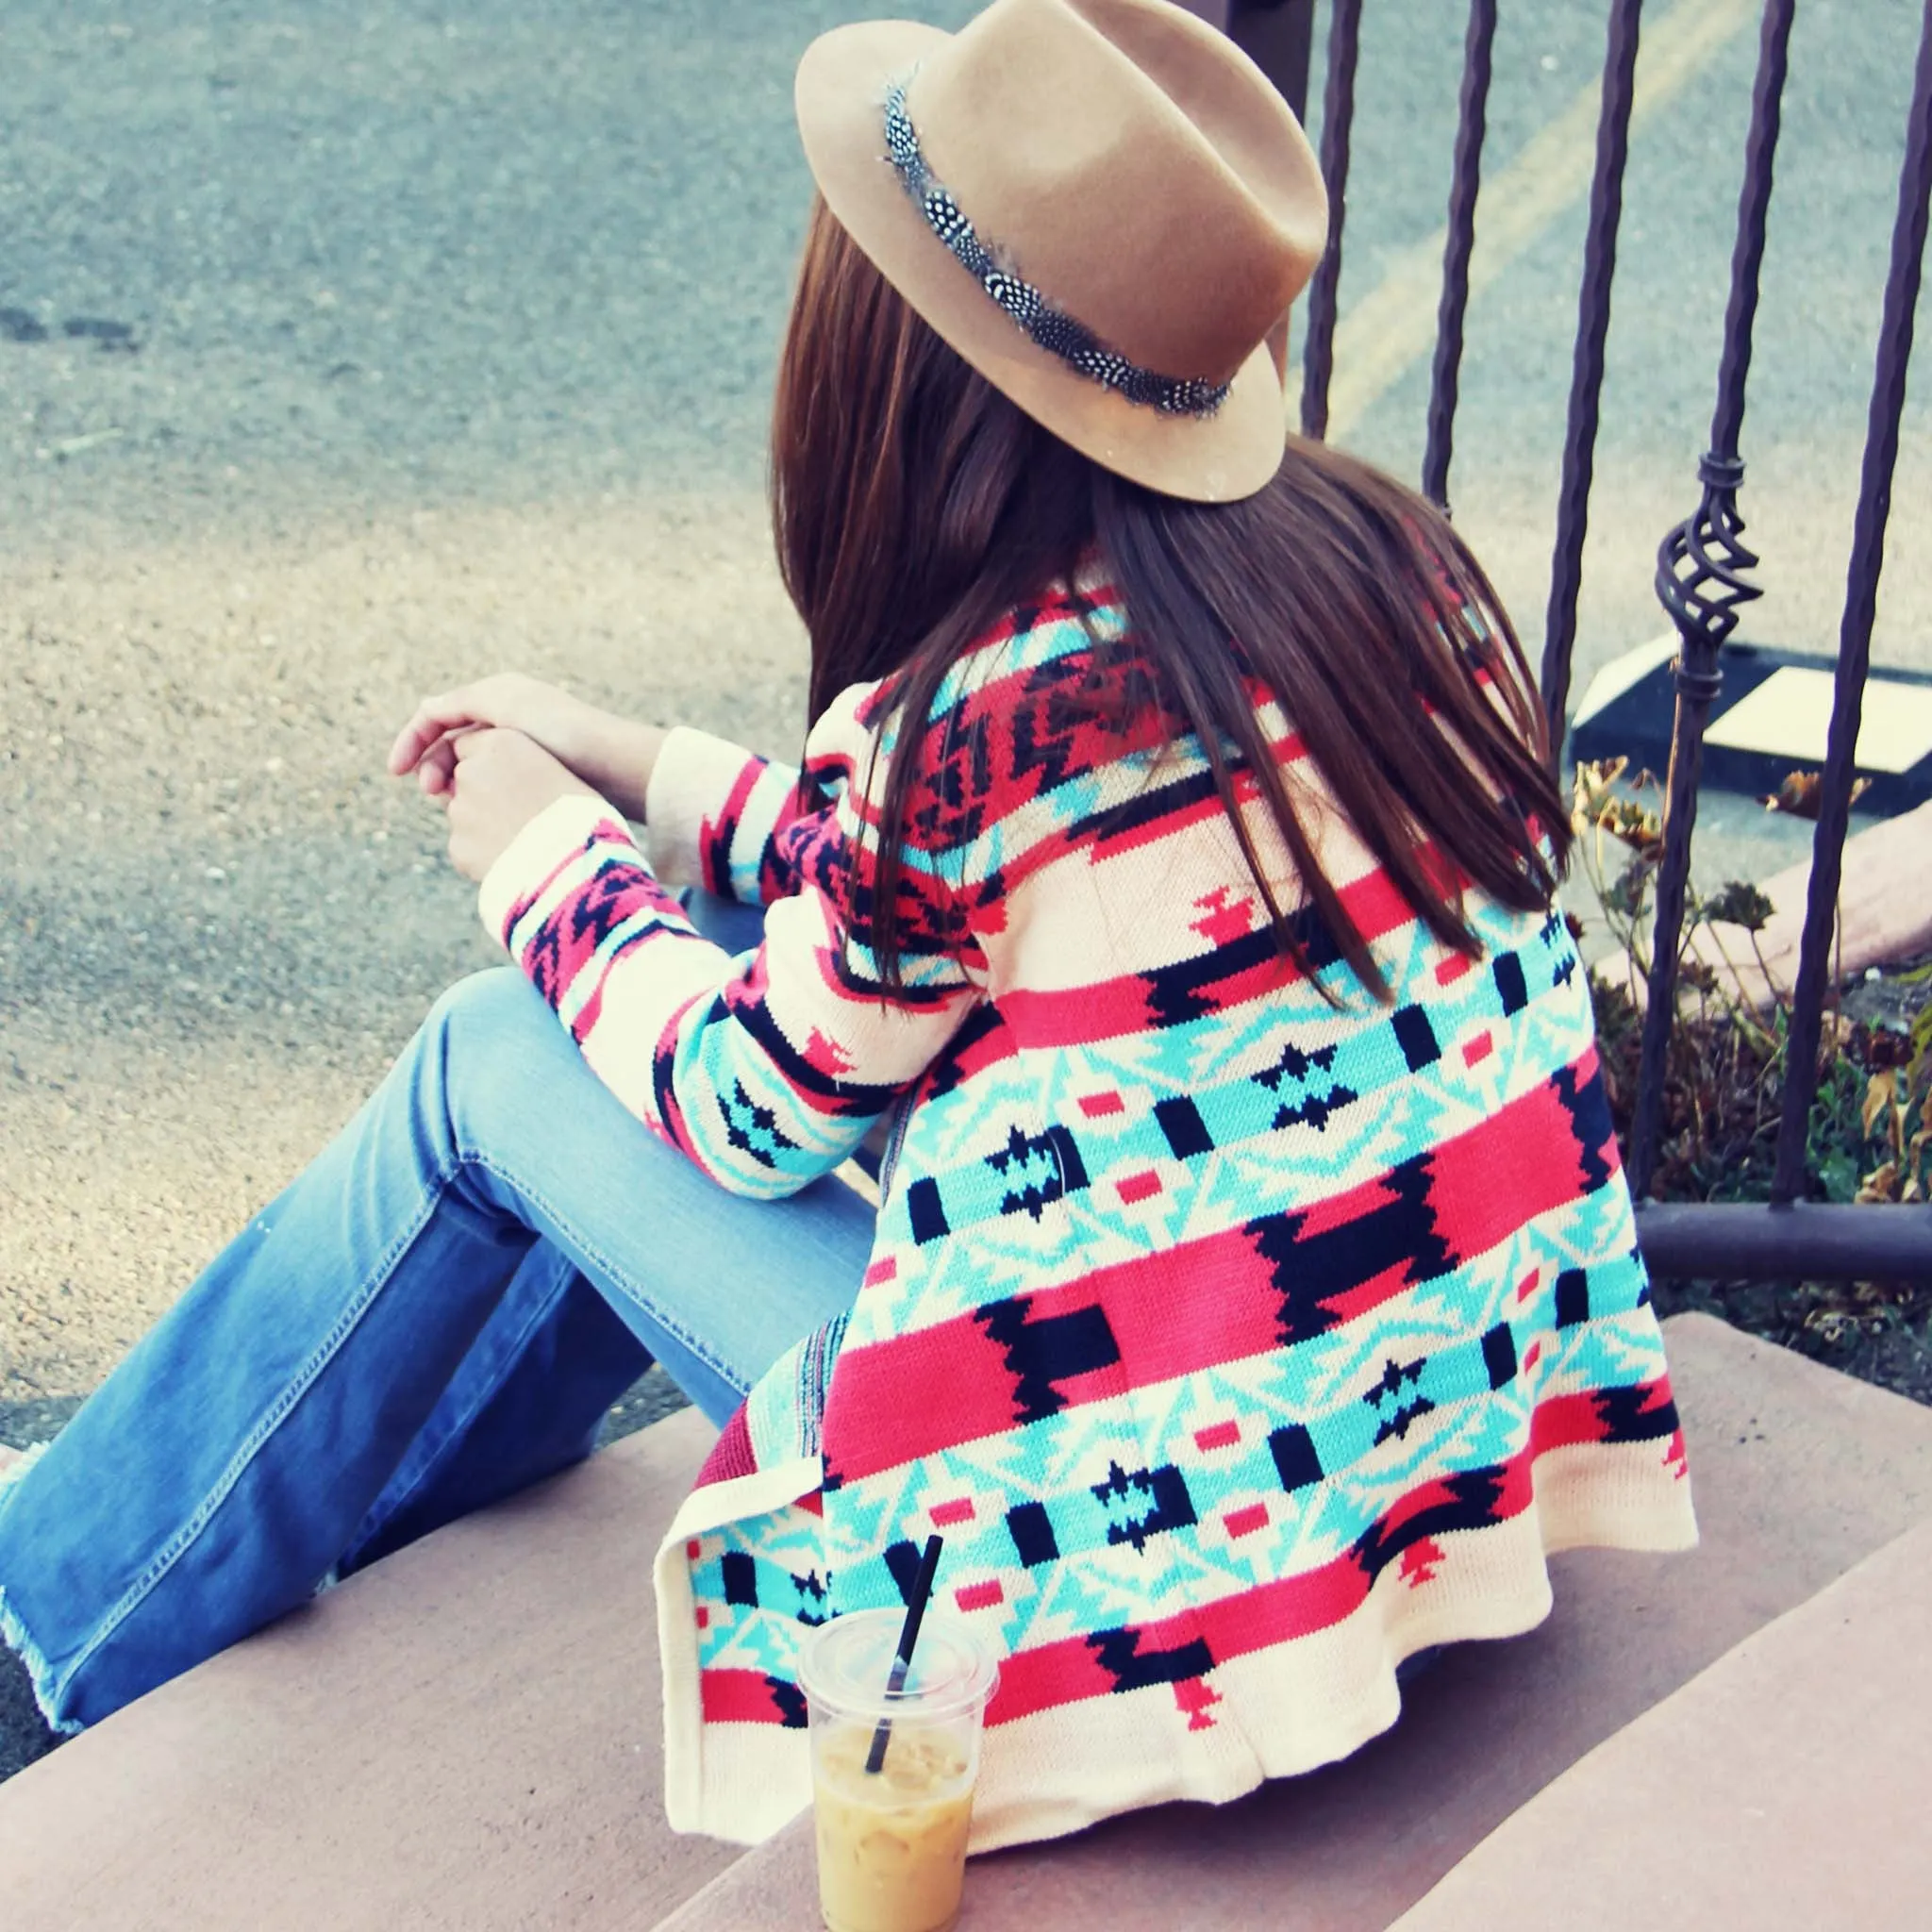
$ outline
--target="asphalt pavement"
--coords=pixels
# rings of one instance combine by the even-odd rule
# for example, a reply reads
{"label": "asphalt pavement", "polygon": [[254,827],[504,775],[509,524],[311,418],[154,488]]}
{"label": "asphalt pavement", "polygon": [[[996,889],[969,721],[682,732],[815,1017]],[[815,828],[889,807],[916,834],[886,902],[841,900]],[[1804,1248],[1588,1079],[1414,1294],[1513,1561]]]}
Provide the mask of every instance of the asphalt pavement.
{"label": "asphalt pavement", "polygon": [[[343,1121],[443,984],[491,958],[464,888],[441,864],[437,817],[379,770],[390,734],[419,691],[518,664],[660,720],[688,719],[779,753],[796,745],[804,699],[800,637],[772,572],[760,494],[769,385],[809,190],[789,115],[791,67],[813,33],[861,9],[829,0],[478,0],[473,5],[11,0],[0,13],[0,1402],[69,1401],[90,1389],[224,1239]],[[1746,515],[1765,555],[1755,636],[1824,649],[1835,636],[1916,27],[1916,8],[1812,0],[1799,13],[1746,438]],[[1738,18],[1634,138],[1582,613],[1578,675],[1662,627],[1648,585],[1657,541],[1690,508],[1708,422],[1755,42],[1749,7]],[[1452,496],[1535,648],[1541,636],[1584,217],[1579,196],[1547,210],[1472,308]],[[1460,8],[1370,0],[1345,236],[1344,316],[1367,302],[1441,222],[1459,65]],[[1487,167],[1498,182],[1595,82],[1604,0],[1503,9]],[[1910,540],[1931,453],[1922,397],[1909,409],[1879,633],[1880,660],[1928,664],[1927,581]],[[1341,435],[1411,478],[1421,451],[1426,358],[1391,366]],[[958,24],[965,4],[896,9]]]}

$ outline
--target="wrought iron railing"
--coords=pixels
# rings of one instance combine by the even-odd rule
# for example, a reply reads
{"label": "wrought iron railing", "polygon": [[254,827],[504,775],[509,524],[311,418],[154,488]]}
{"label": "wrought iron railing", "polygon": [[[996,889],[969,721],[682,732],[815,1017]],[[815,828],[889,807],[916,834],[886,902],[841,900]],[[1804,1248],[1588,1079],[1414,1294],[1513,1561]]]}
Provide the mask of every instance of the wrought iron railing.
{"label": "wrought iron railing", "polygon": [[1631,1185],[1641,1197],[1651,1181],[1661,1124],[1666,1056],[1676,1006],[1678,963],[1704,737],[1711,707],[1721,691],[1720,648],[1737,626],[1740,606],[1761,594],[1745,575],[1760,559],[1740,541],[1744,525],[1736,501],[1745,471],[1739,450],[1795,0],[1770,0],[1765,8],[1709,447],[1699,465],[1702,498],[1696,511],[1666,537],[1658,557],[1657,590],[1679,634],[1675,705],[1665,808],[1668,831],[1658,870],[1653,952],[1629,1161]]}
{"label": "wrought iron railing", "polygon": [[[1932,1279],[1932,1207],[1801,1207],[1855,765],[1932,191],[1932,0],[1924,0],[1843,609],[1798,974],[1791,998],[1772,1204],[1765,1206],[1641,1206],[1640,1237],[1658,1274],[1764,1280],[1794,1274]],[[1764,0],[1709,446],[1698,466],[1698,508],[1662,541],[1657,591],[1677,631],[1676,694],[1638,1091],[1627,1158],[1633,1187],[1642,1200],[1657,1165],[1706,722],[1722,687],[1723,648],[1757,589],[1748,576],[1759,559],[1742,542],[1740,436],[1796,0]],[[1541,675],[1554,741],[1564,738],[1644,0],[1607,0],[1607,34]],[[1421,487],[1447,506],[1498,0],[1470,0]],[[1300,408],[1303,433],[1320,438],[1327,429],[1364,0],[1330,0],[1319,141],[1332,207],[1330,245],[1307,292]],[[1313,57],[1314,0],[1188,0],[1248,48],[1299,111],[1306,108]]]}

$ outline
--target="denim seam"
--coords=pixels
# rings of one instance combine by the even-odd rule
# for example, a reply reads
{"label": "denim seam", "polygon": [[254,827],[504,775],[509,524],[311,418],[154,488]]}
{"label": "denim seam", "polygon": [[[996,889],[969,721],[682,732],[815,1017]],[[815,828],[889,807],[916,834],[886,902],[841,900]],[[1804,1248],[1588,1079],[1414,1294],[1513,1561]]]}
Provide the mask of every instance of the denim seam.
{"label": "denim seam", "polygon": [[487,1155],[473,1153],[461,1156],[466,1163],[481,1168],[515,1192],[527,1198],[565,1232],[569,1240],[646,1314],[741,1396],[749,1391],[738,1373],[717,1358],[708,1347],[660,1310],[604,1252],[588,1241],[541,1191],[506,1172]]}
{"label": "denim seam", "polygon": [[[402,1494],[398,1496],[380,1523],[376,1524],[367,1536],[356,1533],[343,1558],[370,1541],[408,1505],[435,1473],[444,1449],[468,1427],[499,1390],[505,1378],[500,1376],[480,1393],[451,1424],[441,1441]],[[555,1310],[558,1297],[554,1293],[529,1317],[517,1338],[508,1358],[513,1367],[530,1338]]]}
{"label": "denim seam", "polygon": [[63,1692],[86,1665],[145,1600],[195,1541],[244,1474],[259,1450],[352,1334],[401,1257],[425,1227],[455,1175],[453,1171],[440,1172],[425,1194],[418,1215],[386,1249],[316,1350],[251,1432],[202,1504],[105,1616],[95,1632],[54,1688]]}

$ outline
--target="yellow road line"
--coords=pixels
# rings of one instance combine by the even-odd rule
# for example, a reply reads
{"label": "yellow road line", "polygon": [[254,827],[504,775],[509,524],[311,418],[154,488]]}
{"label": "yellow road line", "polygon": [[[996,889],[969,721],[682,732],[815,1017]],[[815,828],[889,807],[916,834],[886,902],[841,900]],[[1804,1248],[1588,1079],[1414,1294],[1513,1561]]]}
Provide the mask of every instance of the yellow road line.
{"label": "yellow road line", "polygon": [[[1447,226],[1396,255],[1379,285],[1338,319],[1329,405],[1329,438],[1339,441],[1415,363],[1433,350]],[[1591,175],[1601,96],[1600,75],[1580,91],[1561,113],[1535,135],[1511,163],[1480,189],[1470,282],[1472,303],[1528,248],[1565,208],[1587,192]],[[1632,117],[1633,129],[1678,95],[1755,11],[1752,0],[1681,0],[1669,13],[1643,27],[1635,78]]]}

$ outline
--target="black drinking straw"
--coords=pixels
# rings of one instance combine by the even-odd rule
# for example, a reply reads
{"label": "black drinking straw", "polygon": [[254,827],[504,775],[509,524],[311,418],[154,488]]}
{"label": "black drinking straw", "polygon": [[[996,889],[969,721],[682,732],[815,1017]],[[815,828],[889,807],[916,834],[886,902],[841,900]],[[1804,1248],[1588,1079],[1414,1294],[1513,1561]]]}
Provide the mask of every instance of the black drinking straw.
{"label": "black drinking straw", "polygon": [[[930,1597],[942,1547],[942,1539],[937,1532],[928,1538],[910,1592],[888,1684],[888,1695],[903,1691],[927,1603]],[[865,1764],[867,1774],[877,1774],[882,1769],[891,1729],[891,1718],[882,1717],[875,1729]]]}

